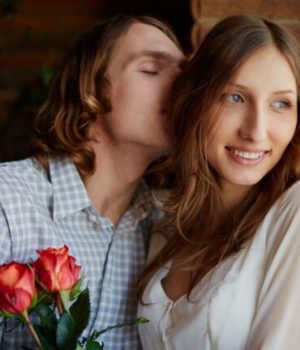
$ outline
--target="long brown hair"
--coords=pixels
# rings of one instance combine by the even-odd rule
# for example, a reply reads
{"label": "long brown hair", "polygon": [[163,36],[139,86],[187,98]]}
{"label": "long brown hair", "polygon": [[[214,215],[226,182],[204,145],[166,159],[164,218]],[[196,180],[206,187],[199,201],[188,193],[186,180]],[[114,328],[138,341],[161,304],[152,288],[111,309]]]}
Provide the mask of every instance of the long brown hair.
{"label": "long brown hair", "polygon": [[[138,297],[141,298],[144,288],[157,269],[172,260],[174,270],[186,269],[194,272],[189,288],[189,293],[195,284],[211,269],[224,259],[242,249],[251,239],[271,206],[282,193],[298,179],[297,162],[300,158],[299,98],[300,92],[300,46],[291,34],[271,21],[260,17],[244,16],[235,16],[223,20],[211,30],[194,56],[174,85],[170,100],[172,101],[170,117],[170,125],[177,143],[172,165],[175,170],[175,185],[164,205],[165,217],[157,231],[166,234],[167,243],[155,259],[142,274],[138,286]],[[297,83],[298,105],[298,122],[294,136],[278,163],[253,189],[241,205],[225,215],[221,194],[216,174],[207,161],[206,146],[206,136],[212,124],[210,111],[214,102],[220,95],[226,84],[235,76],[239,69],[251,55],[267,46],[276,47],[285,57],[290,65]]]}
{"label": "long brown hair", "polygon": [[112,54],[122,36],[126,34],[130,26],[135,23],[141,23],[153,26],[162,31],[181,50],[180,46],[174,33],[167,24],[155,18],[146,16],[137,16],[119,15],[109,20],[95,25],[80,36],[75,42],[63,59],[52,80],[48,97],[38,112],[35,124],[36,136],[31,145],[31,153],[47,168],[47,156],[66,156],[72,159],[83,177],[94,172],[94,153],[87,143],[91,140],[91,125],[96,121],[98,117],[110,111],[111,107],[107,91],[109,86],[109,82],[105,75]]}

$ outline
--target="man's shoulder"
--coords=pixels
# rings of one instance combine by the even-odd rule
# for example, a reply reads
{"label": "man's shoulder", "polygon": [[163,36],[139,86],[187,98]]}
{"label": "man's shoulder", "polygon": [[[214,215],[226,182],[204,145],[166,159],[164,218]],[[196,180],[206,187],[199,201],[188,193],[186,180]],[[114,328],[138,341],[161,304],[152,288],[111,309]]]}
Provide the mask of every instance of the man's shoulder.
{"label": "man's shoulder", "polygon": [[9,194],[10,196],[14,193],[17,194],[32,193],[32,191],[39,191],[41,187],[46,186],[48,182],[47,177],[43,168],[38,162],[31,158],[27,158],[27,159],[3,163],[0,163],[0,189],[1,197],[5,199],[5,194]]}
{"label": "man's shoulder", "polygon": [[149,219],[153,221],[153,222],[157,222],[164,218],[165,214],[161,208],[154,206],[151,211],[149,217]]}
{"label": "man's shoulder", "polygon": [[22,176],[27,174],[31,174],[34,172],[40,172],[42,168],[37,161],[33,158],[27,158],[25,159],[0,163],[0,176],[2,176],[8,174],[17,175]]}

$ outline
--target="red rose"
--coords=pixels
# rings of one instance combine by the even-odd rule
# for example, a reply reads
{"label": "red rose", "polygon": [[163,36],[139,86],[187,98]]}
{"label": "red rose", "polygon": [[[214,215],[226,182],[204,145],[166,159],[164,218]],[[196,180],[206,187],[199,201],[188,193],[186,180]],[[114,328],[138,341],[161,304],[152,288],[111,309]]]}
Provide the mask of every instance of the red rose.
{"label": "red rose", "polygon": [[11,263],[0,266],[0,311],[5,313],[16,314],[21,313],[30,307],[35,300],[37,295],[35,284],[35,278],[33,269],[27,265],[15,262],[11,262]]}
{"label": "red rose", "polygon": [[35,268],[36,274],[38,280],[45,290],[52,292],[57,292],[66,290],[70,290],[79,280],[80,266],[75,265],[75,258],[68,255],[68,248],[69,247],[65,246],[57,249],[53,248],[49,248],[45,250],[38,250],[39,257],[37,261],[33,264]]}

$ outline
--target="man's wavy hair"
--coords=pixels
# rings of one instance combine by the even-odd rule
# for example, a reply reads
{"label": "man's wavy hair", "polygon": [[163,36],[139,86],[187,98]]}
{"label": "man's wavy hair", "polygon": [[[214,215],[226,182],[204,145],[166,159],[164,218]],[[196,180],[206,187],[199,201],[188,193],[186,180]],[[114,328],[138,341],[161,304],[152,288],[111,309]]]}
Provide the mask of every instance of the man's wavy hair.
{"label": "man's wavy hair", "polygon": [[109,82],[105,75],[113,51],[117,49],[118,42],[133,24],[142,23],[158,28],[180,48],[176,36],[167,24],[155,18],[144,16],[138,16],[118,15],[110,20],[95,25],[80,36],[68,51],[54,75],[51,83],[48,97],[40,109],[35,120],[35,137],[31,143],[31,155],[37,158],[42,165],[48,169],[48,156],[66,156],[73,160],[81,176],[85,177],[93,173],[95,156],[93,150],[89,147],[89,143],[92,139],[91,126],[99,116],[109,112],[111,108],[108,93]]}

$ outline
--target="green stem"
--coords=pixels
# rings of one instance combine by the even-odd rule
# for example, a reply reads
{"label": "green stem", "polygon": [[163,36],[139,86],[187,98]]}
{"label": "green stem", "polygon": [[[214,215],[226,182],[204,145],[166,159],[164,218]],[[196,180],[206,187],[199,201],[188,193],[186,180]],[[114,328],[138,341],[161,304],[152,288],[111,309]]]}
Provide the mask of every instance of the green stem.
{"label": "green stem", "polygon": [[44,350],[43,346],[38,336],[30,319],[28,315],[28,311],[26,310],[24,311],[23,311],[22,315],[25,321],[25,323],[30,333],[38,346],[40,350]]}
{"label": "green stem", "polygon": [[130,327],[134,326],[138,324],[142,324],[150,322],[149,321],[149,320],[143,317],[140,317],[130,322],[126,323],[119,324],[113,325],[99,331],[94,331],[92,335],[92,337],[94,337],[96,338],[110,330],[118,328]]}
{"label": "green stem", "polygon": [[60,294],[57,291],[54,295],[55,301],[58,311],[59,315],[61,316],[63,314],[64,310]]}

